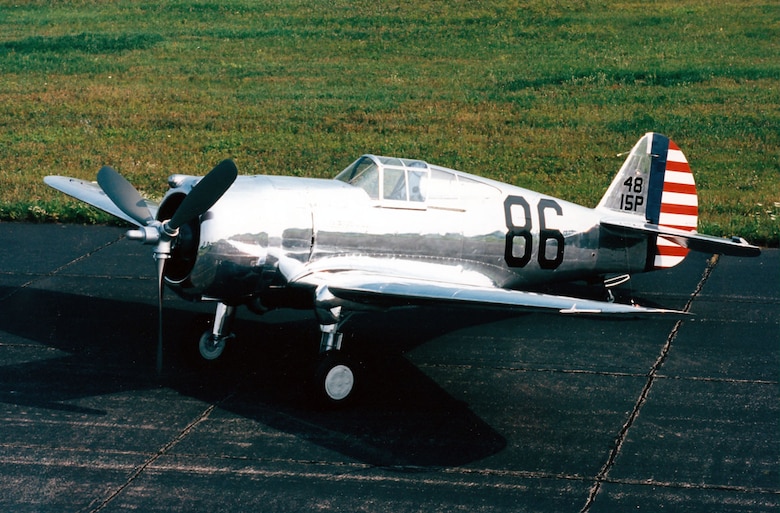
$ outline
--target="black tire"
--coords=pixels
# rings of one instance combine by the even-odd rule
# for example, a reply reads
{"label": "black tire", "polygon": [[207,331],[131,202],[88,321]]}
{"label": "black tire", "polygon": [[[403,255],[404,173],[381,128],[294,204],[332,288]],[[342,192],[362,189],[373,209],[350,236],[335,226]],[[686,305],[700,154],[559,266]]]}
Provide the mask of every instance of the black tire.
{"label": "black tire", "polygon": [[207,361],[215,361],[221,357],[227,345],[227,341],[232,337],[226,337],[222,338],[217,341],[210,331],[204,331],[199,340],[199,353],[202,358]]}

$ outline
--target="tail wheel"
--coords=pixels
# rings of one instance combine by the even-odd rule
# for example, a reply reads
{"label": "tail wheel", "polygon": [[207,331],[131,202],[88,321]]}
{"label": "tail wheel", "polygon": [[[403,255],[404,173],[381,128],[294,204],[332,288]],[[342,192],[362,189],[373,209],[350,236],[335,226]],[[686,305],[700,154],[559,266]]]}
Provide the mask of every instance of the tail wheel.
{"label": "tail wheel", "polygon": [[318,398],[327,405],[336,406],[348,403],[354,396],[356,377],[355,367],[345,356],[336,351],[331,351],[323,355],[315,373],[315,392]]}

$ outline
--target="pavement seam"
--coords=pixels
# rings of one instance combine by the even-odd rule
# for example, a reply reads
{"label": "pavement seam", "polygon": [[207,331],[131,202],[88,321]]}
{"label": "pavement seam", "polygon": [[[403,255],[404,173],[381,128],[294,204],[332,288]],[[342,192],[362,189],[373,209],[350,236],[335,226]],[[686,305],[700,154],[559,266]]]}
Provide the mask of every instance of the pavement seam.
{"label": "pavement seam", "polygon": [[[649,373],[592,370],[588,369],[575,369],[513,366],[487,365],[480,366],[469,364],[444,364],[414,363],[419,368],[438,369],[453,368],[467,370],[478,368],[509,372],[532,373],[564,374],[636,378],[647,377]],[[683,381],[695,381],[721,383],[744,384],[775,385],[779,384],[780,380],[756,379],[746,379],[722,377],[688,376],[657,374],[654,378]]]}
{"label": "pavement seam", "polygon": [[[580,513],[587,513],[591,508],[604,483],[608,481],[608,476],[615,464],[617,458],[620,453],[630,431],[639,415],[642,408],[646,402],[650,391],[658,377],[658,372],[667,358],[673,343],[684,320],[678,320],[672,329],[659,355],[647,375],[647,380],[637,400],[631,413],[619,432],[614,445],[604,465],[596,476],[594,483],[590,490],[587,500]],[[708,261],[701,278],[682,310],[684,312],[689,312],[693,302],[700,293],[718,262],[718,255],[714,255]]]}
{"label": "pavement seam", "polygon": [[97,501],[95,501],[85,510],[81,510],[91,513],[96,513],[102,510],[114,500],[126,489],[135,482],[144,471],[173,449],[177,445],[189,435],[196,427],[208,418],[215,408],[232,397],[235,393],[231,393],[220,400],[212,404],[208,407],[173,438],[165,444],[132,472],[126,481],[112,492],[96,506],[91,506]]}
{"label": "pavement seam", "polygon": [[29,280],[0,298],[0,302],[4,301],[10,298],[20,291],[25,289],[38,282],[56,275],[65,269],[92,256],[124,239],[125,235],[123,235],[115,239],[105,243],[92,250],[87,252],[64,264],[46,273],[33,275],[36,276]]}

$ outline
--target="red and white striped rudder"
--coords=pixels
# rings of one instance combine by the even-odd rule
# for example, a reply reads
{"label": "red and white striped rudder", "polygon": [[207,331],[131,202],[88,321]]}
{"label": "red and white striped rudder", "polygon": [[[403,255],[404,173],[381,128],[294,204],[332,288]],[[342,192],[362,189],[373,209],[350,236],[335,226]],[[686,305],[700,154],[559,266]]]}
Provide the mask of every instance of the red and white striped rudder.
{"label": "red and white striped rudder", "polygon": [[[659,216],[656,224],[686,231],[693,232],[697,231],[698,208],[697,192],[693,175],[686,157],[675,143],[669,139],[666,157],[666,164],[663,175],[663,188],[661,196]],[[658,237],[656,244],[656,252],[653,264],[655,268],[669,268],[678,264],[687,256],[688,250],[662,237]]]}

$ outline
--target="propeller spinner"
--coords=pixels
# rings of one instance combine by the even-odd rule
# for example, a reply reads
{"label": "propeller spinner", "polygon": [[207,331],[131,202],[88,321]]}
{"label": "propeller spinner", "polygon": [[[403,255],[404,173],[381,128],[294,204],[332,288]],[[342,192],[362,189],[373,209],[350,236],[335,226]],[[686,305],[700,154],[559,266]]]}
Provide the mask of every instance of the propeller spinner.
{"label": "propeller spinner", "polygon": [[162,355],[163,341],[162,328],[163,278],[165,262],[170,256],[172,243],[178,235],[181,226],[200,216],[211,208],[231,186],[237,177],[237,169],[233,161],[228,159],[221,162],[195,185],[176,210],[170,220],[156,221],[140,193],[127,180],[111,167],[105,166],[98,171],[97,181],[103,191],[119,209],[131,218],[139,228],[127,232],[128,238],[141,241],[146,244],[155,244],[154,257],[157,263],[158,293],[158,322],[157,371],[160,375],[162,371]]}

